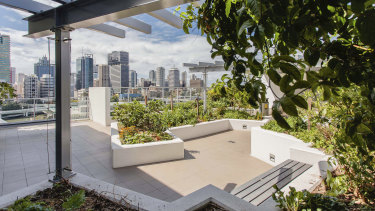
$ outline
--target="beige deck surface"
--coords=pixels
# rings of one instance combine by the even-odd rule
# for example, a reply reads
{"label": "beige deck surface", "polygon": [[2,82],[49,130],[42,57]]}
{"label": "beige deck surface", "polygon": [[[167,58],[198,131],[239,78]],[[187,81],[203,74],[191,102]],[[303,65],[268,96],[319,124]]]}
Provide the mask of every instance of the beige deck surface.
{"label": "beige deck surface", "polygon": [[[110,128],[101,126],[90,121],[79,121],[72,124],[73,170],[87,175],[167,201],[172,201],[210,184],[230,192],[235,186],[240,185],[271,168],[271,166],[257,159],[250,156],[250,132],[232,131],[226,132],[185,142],[185,159],[174,161],[115,169],[111,168],[110,132]],[[9,128],[0,130],[0,196],[36,183],[46,179],[48,171],[46,147],[46,125]],[[49,143],[51,167],[54,167],[54,127],[49,133]]]}

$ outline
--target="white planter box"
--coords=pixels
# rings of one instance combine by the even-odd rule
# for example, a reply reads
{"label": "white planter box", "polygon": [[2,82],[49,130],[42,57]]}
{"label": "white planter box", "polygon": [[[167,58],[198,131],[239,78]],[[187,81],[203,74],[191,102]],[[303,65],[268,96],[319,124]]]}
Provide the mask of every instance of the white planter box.
{"label": "white planter box", "polygon": [[[159,162],[180,159],[184,159],[184,144],[181,139],[176,137],[172,140],[153,142],[141,144],[132,144],[122,145],[119,138],[117,122],[111,124],[111,141],[113,164],[113,168],[116,168],[129,166]],[[175,135],[169,133],[173,136]]]}
{"label": "white planter box", "polygon": [[[325,159],[327,155],[317,149],[311,147],[311,144],[305,142],[290,135],[285,134],[263,129],[259,127],[251,127],[251,155],[259,159],[272,165],[277,165],[284,161],[288,159],[292,159],[301,162],[312,164]],[[270,160],[271,153],[274,157],[274,161]]]}

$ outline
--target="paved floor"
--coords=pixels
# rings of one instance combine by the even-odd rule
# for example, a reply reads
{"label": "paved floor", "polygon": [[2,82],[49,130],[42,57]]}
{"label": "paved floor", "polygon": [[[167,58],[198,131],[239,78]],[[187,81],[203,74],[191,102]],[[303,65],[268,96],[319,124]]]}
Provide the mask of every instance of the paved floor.
{"label": "paved floor", "polygon": [[[228,191],[271,168],[271,166],[257,159],[250,156],[250,132],[231,131],[218,134],[185,142],[185,159],[175,161],[115,169],[111,168],[110,133],[109,127],[104,127],[89,121],[77,121],[72,124],[72,132],[73,170],[81,173],[167,201],[172,201],[207,185],[211,184]],[[6,128],[0,128],[0,196],[47,179],[48,167],[47,138],[47,125]],[[54,126],[49,125],[48,142],[50,169],[54,170]]]}

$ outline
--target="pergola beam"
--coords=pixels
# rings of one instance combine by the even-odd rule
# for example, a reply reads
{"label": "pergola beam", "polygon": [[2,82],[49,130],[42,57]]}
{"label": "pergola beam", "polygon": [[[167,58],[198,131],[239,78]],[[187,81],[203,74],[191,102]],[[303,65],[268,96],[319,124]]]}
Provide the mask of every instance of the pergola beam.
{"label": "pergola beam", "polygon": [[180,18],[176,16],[172,13],[165,9],[161,9],[163,10],[158,10],[151,12],[147,13],[153,17],[158,19],[176,28],[181,29],[182,27],[182,22]]}
{"label": "pergola beam", "polygon": [[53,9],[36,14],[26,19],[29,24],[29,37],[37,38],[45,36],[46,31],[54,28],[63,27],[69,27],[75,29],[82,28],[86,28],[90,26],[133,16],[145,13],[149,13],[154,11],[195,1],[196,0],[129,0],[125,1],[111,0],[79,0],[65,4]]}
{"label": "pergola beam", "polygon": [[129,17],[127,18],[119,19],[114,21],[114,22],[119,24],[133,29],[147,34],[151,34],[152,29],[151,25],[150,25],[139,20],[131,17]]}

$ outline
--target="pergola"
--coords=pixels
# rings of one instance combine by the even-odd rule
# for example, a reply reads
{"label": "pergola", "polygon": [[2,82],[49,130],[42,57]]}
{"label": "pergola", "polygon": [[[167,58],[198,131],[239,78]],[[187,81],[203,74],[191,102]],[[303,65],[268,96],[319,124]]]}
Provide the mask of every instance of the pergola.
{"label": "pergola", "polygon": [[55,51],[56,73],[55,75],[56,103],[56,170],[54,180],[58,180],[71,176],[72,174],[70,112],[70,95],[71,53],[71,45],[70,32],[75,29],[84,28],[108,34],[109,35],[121,38],[125,38],[125,30],[106,24],[106,22],[114,22],[147,34],[151,34],[151,25],[150,25],[132,17],[141,14],[147,14],[156,18],[177,28],[181,28],[182,24],[180,18],[164,9],[187,3],[197,1],[195,0],[78,0],[74,1],[66,0],[51,0],[62,5],[53,7],[31,0],[0,0],[0,4],[12,8],[28,12],[34,14],[24,19],[28,22],[28,33],[26,36],[32,38],[39,38],[55,34]]}

